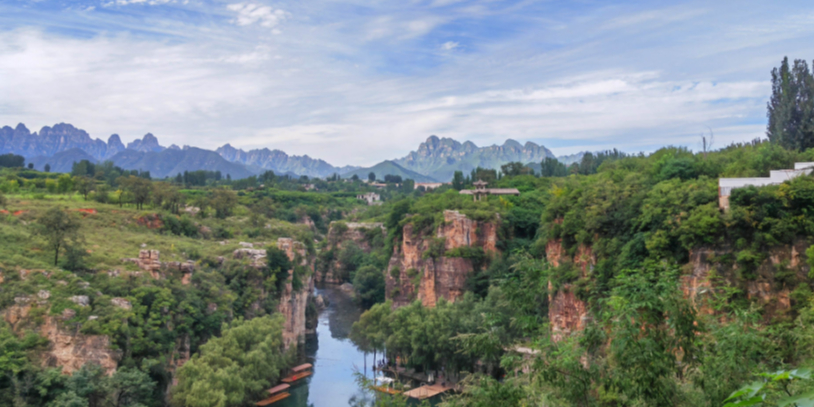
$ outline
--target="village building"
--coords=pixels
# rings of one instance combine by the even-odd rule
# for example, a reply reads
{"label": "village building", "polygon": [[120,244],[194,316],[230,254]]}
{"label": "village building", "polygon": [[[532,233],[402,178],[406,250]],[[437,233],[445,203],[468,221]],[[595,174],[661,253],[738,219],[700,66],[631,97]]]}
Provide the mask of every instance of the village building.
{"label": "village building", "polygon": [[418,182],[414,184],[414,189],[418,189],[422,186],[426,192],[427,191],[435,189],[449,183],[431,182],[422,182],[420,183]]}
{"label": "village building", "polygon": [[318,189],[315,184],[310,184],[310,183],[304,185],[304,189],[307,191],[318,190]]}
{"label": "village building", "polygon": [[473,195],[473,199],[477,201],[481,200],[483,196],[496,195],[510,195],[519,196],[520,192],[514,188],[485,188],[489,183],[479,180],[474,182],[475,190],[461,190],[460,193],[461,194]]}
{"label": "village building", "polygon": [[732,190],[749,186],[753,186],[757,187],[771,185],[778,185],[784,182],[803,175],[809,175],[814,169],[814,162],[802,162],[794,164],[794,169],[772,170],[769,177],[737,178],[719,178],[719,209],[728,210],[730,206],[729,200]]}
{"label": "village building", "polygon": [[381,199],[379,194],[373,192],[369,192],[369,193],[357,195],[357,199],[361,200],[366,201],[368,205],[377,205],[381,204],[380,198]]}

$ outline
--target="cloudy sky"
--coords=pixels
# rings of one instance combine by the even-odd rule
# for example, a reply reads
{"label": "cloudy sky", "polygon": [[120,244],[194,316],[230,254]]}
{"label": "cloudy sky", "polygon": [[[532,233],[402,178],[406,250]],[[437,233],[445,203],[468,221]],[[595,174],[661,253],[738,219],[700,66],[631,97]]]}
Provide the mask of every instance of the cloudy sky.
{"label": "cloudy sky", "polygon": [[650,151],[665,144],[684,145],[697,150],[700,133],[714,131],[717,146],[763,136],[765,129],[765,107],[770,91],[770,71],[785,56],[814,60],[814,5],[809,1],[697,1],[366,0],[212,1],[208,0],[0,0],[0,125],[25,124],[31,129],[68,121],[102,140],[117,132],[125,142],[152,131],[162,143],[215,148],[227,142],[244,149],[266,147],[322,158],[335,165],[365,165],[405,155],[431,134],[484,145],[503,142],[506,138],[543,144],[558,154],[615,147],[631,152]]}

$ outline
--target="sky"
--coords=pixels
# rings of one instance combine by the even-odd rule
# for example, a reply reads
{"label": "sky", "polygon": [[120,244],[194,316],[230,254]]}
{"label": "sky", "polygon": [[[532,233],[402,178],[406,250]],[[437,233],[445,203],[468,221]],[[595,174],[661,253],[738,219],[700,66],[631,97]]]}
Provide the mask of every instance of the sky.
{"label": "sky", "polygon": [[151,131],[163,145],[188,145],[212,149],[227,143],[243,149],[267,148],[324,159],[334,165],[367,165],[405,155],[432,134],[481,145],[502,144],[506,139],[543,144],[558,155],[613,148],[629,152],[651,151],[668,144],[700,149],[700,135],[714,133],[715,148],[764,136],[771,70],[784,58],[814,60],[814,3],[807,1],[714,1],[348,0],[217,1],[205,0],[0,0],[0,125],[26,124],[32,131],[61,122],[70,123],[105,141],[114,132],[126,143]]}

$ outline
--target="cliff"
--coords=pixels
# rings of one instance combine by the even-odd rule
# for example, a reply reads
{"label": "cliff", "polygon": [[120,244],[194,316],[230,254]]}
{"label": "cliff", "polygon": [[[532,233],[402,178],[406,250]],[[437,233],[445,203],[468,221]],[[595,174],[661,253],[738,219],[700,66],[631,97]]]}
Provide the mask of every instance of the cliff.
{"label": "cliff", "polygon": [[[441,297],[449,301],[454,301],[464,293],[466,280],[475,268],[472,259],[461,257],[447,257],[448,251],[464,247],[481,248],[486,255],[496,253],[498,223],[473,221],[457,211],[446,210],[444,214],[444,224],[436,229],[435,235],[424,235],[414,230],[413,225],[408,223],[404,226],[401,247],[395,248],[386,272],[386,298],[393,301],[393,306],[398,307],[406,305],[417,299],[426,306],[433,307]],[[437,250],[436,245],[440,245],[442,241],[444,246]],[[439,251],[438,256],[433,257],[433,251]]]}
{"label": "cliff", "polygon": [[[57,318],[46,314],[42,317],[43,321],[38,327],[30,327],[31,318],[29,316],[32,307],[26,303],[29,299],[19,298],[18,304],[7,308],[3,314],[4,321],[8,322],[16,333],[25,328],[33,328],[49,341],[48,348],[40,355],[43,367],[62,367],[62,374],[71,374],[79,369],[87,363],[97,364],[103,368],[108,375],[112,375],[116,370],[118,362],[121,356],[118,352],[111,349],[109,337],[102,335],[84,335],[77,332],[71,332],[61,325]],[[44,301],[40,301],[43,305],[47,305]]]}
{"label": "cliff", "polygon": [[345,282],[341,276],[341,271],[344,266],[339,258],[337,258],[337,254],[350,242],[357,245],[364,253],[368,254],[373,250],[372,243],[378,233],[383,239],[386,232],[382,223],[370,223],[332,222],[327,235],[328,249],[330,256],[324,260],[325,264],[321,264],[316,277],[320,283],[341,284]]}
{"label": "cliff", "polygon": [[[549,279],[549,292],[548,296],[549,304],[548,314],[552,332],[552,340],[558,341],[570,333],[584,329],[589,317],[587,304],[577,297],[571,284],[565,284],[555,290],[551,281]],[[582,277],[588,276],[596,262],[596,258],[589,247],[580,245],[572,260],[574,264],[581,272]],[[555,239],[548,242],[546,246],[546,258],[552,266],[559,267],[567,256],[560,239]]]}
{"label": "cliff", "polygon": [[[286,321],[284,326],[283,339],[286,349],[300,342],[306,333],[306,310],[309,301],[313,301],[314,284],[313,271],[302,281],[302,288],[298,291],[293,291],[292,277],[294,272],[292,268],[289,272],[289,279],[286,284],[278,305],[278,311],[285,316]],[[299,265],[313,269],[308,259],[305,247],[301,242],[296,242],[290,238],[279,238],[277,244],[279,249],[284,250],[292,262],[299,261]]]}
{"label": "cliff", "polygon": [[[767,322],[773,318],[782,317],[791,311],[794,304],[792,292],[797,283],[806,280],[810,269],[803,254],[810,244],[802,240],[790,245],[779,246],[770,250],[763,262],[748,269],[734,261],[734,250],[729,247],[710,248],[702,247],[692,250],[680,281],[680,288],[686,298],[690,299],[699,314],[712,315],[718,314],[711,304],[713,294],[722,293],[723,286],[734,290],[734,296],[744,298],[762,309],[763,318]],[[552,338],[556,341],[573,332],[582,330],[590,317],[587,304],[576,296],[572,284],[564,284],[556,290],[549,281],[549,316],[552,332]],[[589,246],[580,245],[571,261],[581,272],[581,278],[589,277],[597,259]],[[558,238],[547,242],[545,255],[552,266],[559,267],[567,256]]]}

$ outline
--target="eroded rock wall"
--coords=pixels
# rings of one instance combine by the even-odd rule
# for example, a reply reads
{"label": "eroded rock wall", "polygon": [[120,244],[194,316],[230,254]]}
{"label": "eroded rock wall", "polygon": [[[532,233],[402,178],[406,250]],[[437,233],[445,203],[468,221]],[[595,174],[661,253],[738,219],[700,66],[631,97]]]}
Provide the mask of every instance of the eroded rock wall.
{"label": "eroded rock wall", "polygon": [[[555,291],[551,281],[549,281],[549,308],[548,313],[551,326],[553,341],[559,341],[572,332],[581,331],[590,317],[586,303],[577,297],[571,284],[564,284]],[[546,257],[551,266],[558,267],[567,259],[573,262],[576,267],[581,271],[583,277],[589,276],[596,262],[596,259],[590,246],[579,245],[573,258],[569,258],[562,245],[561,239],[553,239],[546,244]]]}
{"label": "eroded rock wall", "polygon": [[452,302],[463,295],[467,278],[475,270],[471,260],[465,258],[440,256],[436,258],[426,256],[434,239],[444,239],[444,250],[450,250],[461,247],[480,247],[487,253],[497,253],[498,229],[498,222],[480,222],[469,219],[464,215],[456,211],[444,211],[445,224],[439,227],[434,235],[425,235],[415,230],[411,224],[404,225],[401,247],[395,248],[386,271],[386,297],[393,301],[393,307],[400,307],[408,304],[417,299],[427,306],[432,307],[442,298]]}
{"label": "eroded rock wall", "polygon": [[286,349],[300,341],[306,333],[306,310],[309,301],[313,301],[314,283],[312,263],[308,259],[306,250],[303,244],[290,238],[279,238],[277,244],[278,248],[284,250],[291,261],[299,261],[299,265],[311,268],[311,272],[303,282],[301,290],[294,292],[291,278],[295,270],[289,270],[289,279],[285,286],[278,305],[278,311],[285,316],[286,321],[284,326],[283,339]]}
{"label": "eroded rock wall", "polygon": [[[86,364],[91,363],[100,365],[108,376],[116,372],[118,362],[121,356],[118,352],[111,349],[109,337],[104,335],[84,335],[77,332],[72,332],[61,325],[56,316],[45,315],[42,324],[35,328],[43,337],[47,338],[49,342],[47,350],[41,355],[42,365],[46,367],[60,367],[63,374],[72,374]],[[30,321],[29,314],[31,305],[15,305],[6,309],[3,316],[6,322],[10,324],[13,330],[17,332]]]}

